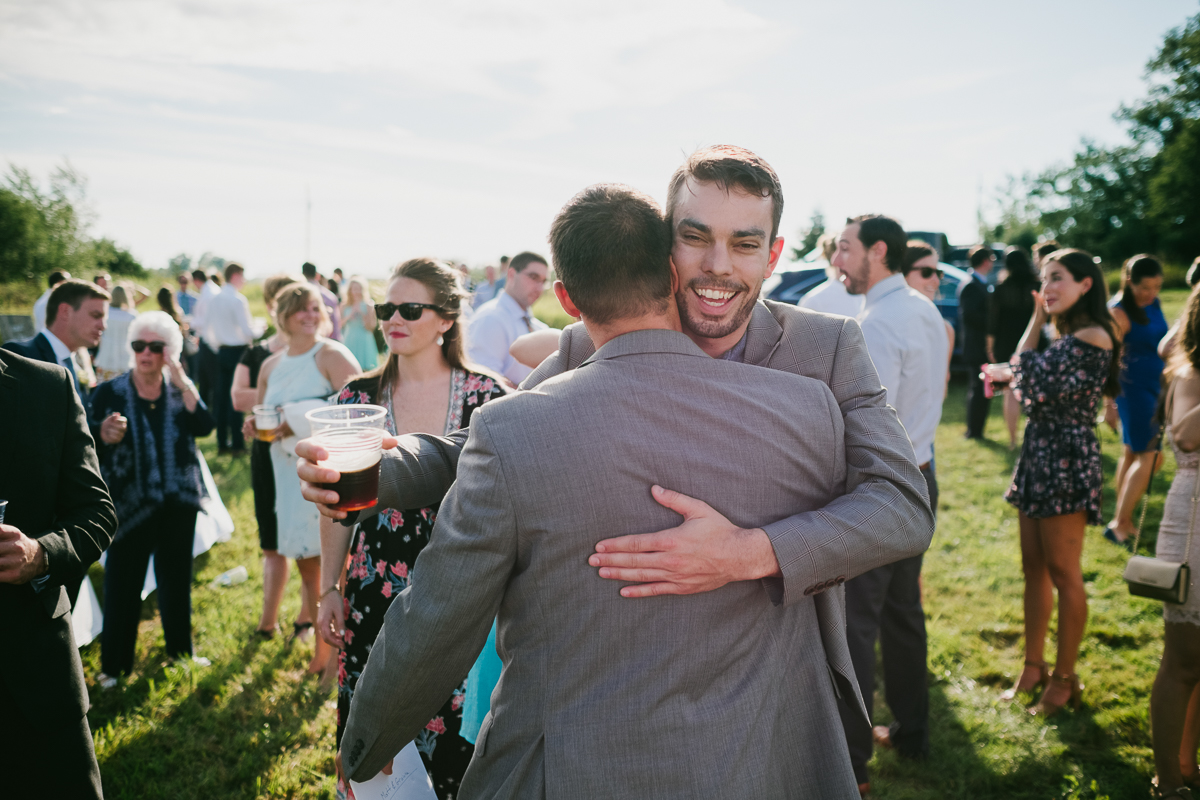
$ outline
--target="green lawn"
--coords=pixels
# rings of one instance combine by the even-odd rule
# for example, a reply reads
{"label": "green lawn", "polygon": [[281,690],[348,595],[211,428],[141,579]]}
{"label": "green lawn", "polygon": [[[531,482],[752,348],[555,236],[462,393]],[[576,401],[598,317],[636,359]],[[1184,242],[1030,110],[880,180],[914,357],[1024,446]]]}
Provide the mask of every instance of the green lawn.
{"label": "green lawn", "polygon": [[[1091,528],[1083,559],[1091,612],[1078,669],[1087,688],[1081,713],[1063,712],[1049,724],[995,700],[1016,674],[1022,663],[1021,588],[1016,512],[1001,499],[1014,464],[997,401],[986,429],[993,442],[964,442],[964,384],[955,382],[946,403],[936,448],[941,505],[937,535],[925,559],[924,584],[930,643],[932,756],[926,764],[905,763],[885,751],[871,765],[877,798],[1142,798],[1153,773],[1148,722],[1149,691],[1161,652],[1161,605],[1129,596],[1120,577],[1126,556]],[[193,594],[196,651],[213,660],[211,668],[165,665],[161,627],[151,599],[145,607],[135,673],[123,688],[104,692],[89,684],[94,705],[90,715],[107,798],[333,797],[334,694],[318,692],[315,679],[302,677],[310,646],[249,640],[259,612],[261,576],[247,462],[216,455],[211,437],[202,445],[237,527],[232,542],[219,545],[197,560]],[[241,563],[250,570],[249,582],[221,590],[207,585],[216,575]],[[1107,477],[1111,480],[1120,442],[1107,428],[1100,428]],[[293,570],[281,619],[293,620],[298,604],[298,578]],[[99,644],[81,650],[90,682],[99,670]],[[1158,519],[1166,481],[1159,477],[1147,522],[1152,529]],[[1185,295],[1173,291],[1164,298],[1168,319],[1177,314]],[[875,703],[882,722],[888,718],[881,693]],[[1173,476],[1174,460],[1168,455],[1165,478]],[[96,566],[91,573],[98,590],[102,571]],[[1105,510],[1111,512],[1113,497],[1108,491]]]}

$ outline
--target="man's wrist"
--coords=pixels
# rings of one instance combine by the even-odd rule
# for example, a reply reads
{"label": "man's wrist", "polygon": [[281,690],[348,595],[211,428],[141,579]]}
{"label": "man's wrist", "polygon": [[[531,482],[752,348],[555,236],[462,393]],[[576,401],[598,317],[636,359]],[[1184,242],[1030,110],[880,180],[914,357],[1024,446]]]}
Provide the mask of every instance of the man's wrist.
{"label": "man's wrist", "polygon": [[767,533],[761,528],[753,529],[740,529],[740,543],[744,548],[747,573],[745,579],[754,580],[770,577],[781,577],[782,573],[780,565],[772,543]]}
{"label": "man's wrist", "polygon": [[49,574],[50,568],[49,551],[36,540],[34,540],[35,550],[34,562],[35,566],[35,570],[33,578],[41,577]]}

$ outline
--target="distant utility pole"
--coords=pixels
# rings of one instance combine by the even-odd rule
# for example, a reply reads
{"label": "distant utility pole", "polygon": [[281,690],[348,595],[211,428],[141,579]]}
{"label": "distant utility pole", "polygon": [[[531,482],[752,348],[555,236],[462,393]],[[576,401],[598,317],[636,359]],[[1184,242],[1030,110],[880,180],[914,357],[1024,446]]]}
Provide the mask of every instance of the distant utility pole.
{"label": "distant utility pole", "polygon": [[311,193],[309,184],[306,183],[306,203],[305,226],[305,262],[310,261],[311,241]]}

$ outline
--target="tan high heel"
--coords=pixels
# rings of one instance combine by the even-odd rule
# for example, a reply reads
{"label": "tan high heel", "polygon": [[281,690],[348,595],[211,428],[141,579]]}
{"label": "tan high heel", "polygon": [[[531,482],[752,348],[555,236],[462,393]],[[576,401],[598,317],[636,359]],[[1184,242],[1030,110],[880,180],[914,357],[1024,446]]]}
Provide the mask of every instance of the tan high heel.
{"label": "tan high heel", "polygon": [[[1079,681],[1078,675],[1074,673],[1062,674],[1052,670],[1049,682],[1041,698],[1035,707],[1030,710],[1031,715],[1048,717],[1054,715],[1069,703],[1074,711],[1078,711],[1082,702],[1082,694],[1084,687]],[[1070,693],[1066,702],[1060,704],[1047,701],[1047,695],[1056,683],[1060,686],[1064,684],[1070,686]]]}
{"label": "tan high heel", "polygon": [[1020,694],[1027,693],[1032,694],[1045,687],[1050,679],[1050,671],[1047,663],[1043,661],[1039,662],[1035,661],[1025,660],[1024,667],[1038,667],[1040,671],[1039,679],[1033,684],[1027,687],[1021,687],[1019,676],[1014,686],[1000,694],[1001,702],[1014,702]]}

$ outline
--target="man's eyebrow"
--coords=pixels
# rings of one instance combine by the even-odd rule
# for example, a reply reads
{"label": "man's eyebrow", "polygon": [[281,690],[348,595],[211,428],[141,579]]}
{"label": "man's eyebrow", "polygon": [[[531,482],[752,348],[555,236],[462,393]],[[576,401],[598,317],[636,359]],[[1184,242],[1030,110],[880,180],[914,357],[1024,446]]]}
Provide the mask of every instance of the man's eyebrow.
{"label": "man's eyebrow", "polygon": [[690,227],[707,234],[711,233],[711,228],[707,225],[693,218],[684,218],[678,223],[678,227]]}
{"label": "man's eyebrow", "polygon": [[766,233],[763,229],[756,227],[747,229],[734,231],[733,236],[735,238],[753,237],[766,238]]}

